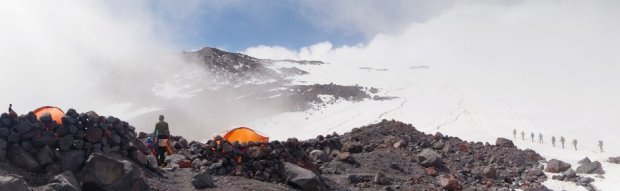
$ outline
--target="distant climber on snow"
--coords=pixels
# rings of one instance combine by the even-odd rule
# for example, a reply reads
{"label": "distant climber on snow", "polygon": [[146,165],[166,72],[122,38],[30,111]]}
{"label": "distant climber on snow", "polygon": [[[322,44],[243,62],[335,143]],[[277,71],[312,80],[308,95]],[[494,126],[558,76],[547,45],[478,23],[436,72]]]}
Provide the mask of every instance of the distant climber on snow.
{"label": "distant climber on snow", "polygon": [[525,138],[525,134],[522,130],[521,134],[522,140],[525,140],[524,136]]}
{"label": "distant climber on snow", "polygon": [[562,135],[560,138],[560,141],[562,145],[562,149],[566,148],[564,147],[565,139]]}
{"label": "distant climber on snow", "polygon": [[517,130],[515,129],[513,129],[513,138],[516,139],[517,134]]}
{"label": "distant climber on snow", "polygon": [[572,144],[574,145],[574,149],[577,150],[577,143],[578,143],[576,139],[573,139]]}
{"label": "distant climber on snow", "polygon": [[552,146],[555,147],[556,145],[555,144],[556,140],[555,136],[552,136],[551,142],[552,140]]}
{"label": "distant climber on snow", "polygon": [[164,121],[164,116],[160,114],[159,118],[159,122],[155,125],[155,130],[153,134],[155,146],[156,144],[157,146],[158,164],[160,165],[164,165],[165,155],[167,151],[167,147],[169,147],[169,143],[170,133],[168,123]]}
{"label": "distant climber on snow", "polygon": [[532,142],[534,142],[534,139],[535,135],[532,131],[530,135]]}
{"label": "distant climber on snow", "polygon": [[543,144],[543,136],[540,132],[539,134],[539,140],[540,144]]}
{"label": "distant climber on snow", "polygon": [[604,141],[600,140],[598,142],[599,149],[600,147],[600,152],[604,152],[603,147],[603,142]]}

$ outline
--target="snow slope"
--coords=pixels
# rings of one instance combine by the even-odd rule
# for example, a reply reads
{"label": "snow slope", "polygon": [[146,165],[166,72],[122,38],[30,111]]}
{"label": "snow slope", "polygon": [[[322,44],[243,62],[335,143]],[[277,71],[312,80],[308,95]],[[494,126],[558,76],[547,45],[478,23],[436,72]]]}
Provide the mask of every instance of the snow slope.
{"label": "snow slope", "polygon": [[[562,94],[569,98],[555,99],[538,95],[543,93],[544,89],[531,88],[527,82],[509,81],[505,83],[488,83],[480,78],[470,78],[476,75],[488,75],[481,71],[469,71],[440,68],[396,65],[385,64],[380,67],[339,64],[309,65],[295,66],[311,74],[300,76],[292,84],[332,83],[343,85],[357,85],[380,88],[379,95],[397,96],[397,99],[380,101],[370,100],[359,102],[338,101],[334,104],[310,111],[285,113],[247,123],[251,126],[275,139],[284,139],[290,137],[305,139],[315,135],[335,132],[342,133],[348,131],[352,128],[374,123],[382,119],[394,119],[413,124],[416,128],[427,133],[439,132],[467,140],[493,143],[497,137],[512,138],[512,130],[525,131],[525,135],[543,133],[546,144],[541,144],[518,140],[513,141],[518,147],[536,150],[549,160],[554,158],[573,164],[573,168],[577,167],[577,161],[587,156],[594,161],[601,161],[606,172],[605,179],[596,178],[594,185],[603,190],[614,190],[620,187],[620,165],[603,162],[610,156],[620,156],[620,149],[612,146],[620,144],[620,140],[614,138],[620,131],[613,126],[619,124],[620,110],[612,103],[607,107],[603,104],[593,104],[588,103],[569,102],[565,100],[578,100],[579,94]],[[545,185],[555,190],[578,190],[583,189],[571,183],[549,180]],[[551,146],[550,141],[551,136],[564,136],[567,140],[567,150]],[[568,149],[570,140],[579,139],[579,150]],[[606,152],[598,153],[597,140],[604,140]],[[505,79],[497,74],[491,74],[490,79]],[[292,63],[281,62],[280,66]]]}

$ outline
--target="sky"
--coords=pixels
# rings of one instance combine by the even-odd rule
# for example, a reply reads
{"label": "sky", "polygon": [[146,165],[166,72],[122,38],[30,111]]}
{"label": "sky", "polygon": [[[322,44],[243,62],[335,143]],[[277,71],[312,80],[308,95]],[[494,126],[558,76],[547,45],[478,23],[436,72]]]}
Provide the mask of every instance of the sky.
{"label": "sky", "polygon": [[239,51],[258,45],[275,45],[295,49],[310,45],[319,42],[328,41],[336,46],[349,45],[354,45],[367,42],[376,34],[384,32],[397,32],[411,22],[422,22],[437,14],[442,10],[450,7],[454,1],[443,0],[439,1],[410,1],[406,0],[386,1],[371,1],[367,0],[355,1],[348,0],[338,1],[319,0],[315,1],[308,0],[296,1],[285,0],[267,1],[252,1],[244,0],[222,1],[190,1],[185,2],[153,1],[148,5],[153,17],[162,22],[161,26],[172,33],[177,44],[184,49],[195,49],[207,46],[217,47],[231,51]]}

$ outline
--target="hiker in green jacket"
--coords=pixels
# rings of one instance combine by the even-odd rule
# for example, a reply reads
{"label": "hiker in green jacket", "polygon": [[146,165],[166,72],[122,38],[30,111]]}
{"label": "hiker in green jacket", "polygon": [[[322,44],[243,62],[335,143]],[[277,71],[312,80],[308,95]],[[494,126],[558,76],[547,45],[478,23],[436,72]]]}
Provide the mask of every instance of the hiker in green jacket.
{"label": "hiker in green jacket", "polygon": [[167,151],[167,147],[169,143],[170,133],[168,123],[164,121],[164,116],[160,114],[159,118],[159,122],[155,125],[155,129],[153,134],[154,140],[155,145],[157,145],[158,165],[165,165],[164,162],[165,158],[165,154]]}

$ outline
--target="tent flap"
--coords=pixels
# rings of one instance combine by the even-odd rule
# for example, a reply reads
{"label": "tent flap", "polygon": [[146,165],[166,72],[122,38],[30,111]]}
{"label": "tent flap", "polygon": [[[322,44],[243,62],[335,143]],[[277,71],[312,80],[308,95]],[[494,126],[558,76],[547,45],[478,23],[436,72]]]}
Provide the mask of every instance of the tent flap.
{"label": "tent flap", "polygon": [[249,128],[245,127],[241,127],[230,130],[222,138],[232,143],[233,142],[237,141],[240,143],[246,143],[250,142],[259,143],[264,143],[269,142],[269,137],[262,135],[259,133]]}

